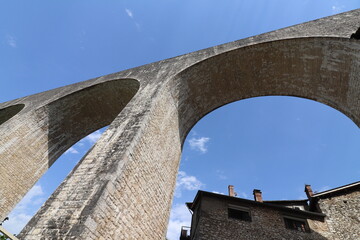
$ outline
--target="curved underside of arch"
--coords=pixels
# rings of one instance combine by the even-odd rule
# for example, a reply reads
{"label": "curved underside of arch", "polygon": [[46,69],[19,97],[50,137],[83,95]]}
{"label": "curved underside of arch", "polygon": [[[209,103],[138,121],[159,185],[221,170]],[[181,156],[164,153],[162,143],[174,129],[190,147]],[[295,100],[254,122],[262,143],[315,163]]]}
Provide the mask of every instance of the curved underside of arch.
{"label": "curved underside of arch", "polygon": [[48,145],[49,167],[63,153],[74,144],[94,131],[106,126],[110,124],[137,92],[139,88],[139,81],[132,79],[122,79],[109,81],[91,86],[62,97],[35,111],[39,119],[47,118],[46,123],[48,127]]}
{"label": "curved underside of arch", "polygon": [[[230,102],[257,96],[279,95],[296,96],[316,100],[338,109],[359,125],[359,107],[360,45],[357,41],[346,39],[320,37],[292,39],[264,43],[236,49],[208,58],[189,67],[172,77],[140,89],[129,106],[135,111],[131,116],[122,112],[109,128],[106,134],[68,177],[22,232],[20,236],[35,240],[41,230],[41,236],[65,238],[75,238],[80,236],[85,239],[100,235],[113,239],[118,239],[126,233],[142,238],[158,239],[164,236],[181,153],[181,146],[192,126],[209,112]],[[112,126],[123,119],[127,119],[133,123],[122,129],[125,134],[121,134]],[[70,205],[74,202],[84,202],[82,208]],[[72,206],[66,209],[57,208],[60,203]],[[143,226],[138,228],[128,226]]]}
{"label": "curved underside of arch", "polygon": [[22,110],[25,106],[24,104],[17,104],[1,109],[0,110],[0,125],[4,123],[10,119]]}
{"label": "curved underside of arch", "polygon": [[0,201],[2,207],[0,211],[0,216],[5,216],[37,181],[48,168],[55,162],[58,157],[74,144],[81,139],[94,131],[110,124],[137,92],[139,88],[139,81],[132,79],[119,79],[105,82],[86,87],[82,89],[58,96],[50,94],[54,99],[48,103],[31,111],[19,112],[22,108],[32,104],[30,103],[15,105],[4,109],[6,120],[10,119],[8,116],[12,117],[11,121],[6,121],[0,126],[0,130],[3,134],[0,140],[0,147],[1,170],[0,180],[1,184]]}
{"label": "curved underside of arch", "polygon": [[359,126],[360,122],[360,46],[359,42],[347,39],[331,38],[322,38],[302,38],[270,42],[233,50],[207,59],[188,68],[177,75],[172,83],[173,95],[177,100],[179,114],[180,132],[183,141],[193,125],[208,113],[219,107],[235,101],[252,97],[273,95],[294,96],[310,99],[326,104],[340,111],[350,118]]}

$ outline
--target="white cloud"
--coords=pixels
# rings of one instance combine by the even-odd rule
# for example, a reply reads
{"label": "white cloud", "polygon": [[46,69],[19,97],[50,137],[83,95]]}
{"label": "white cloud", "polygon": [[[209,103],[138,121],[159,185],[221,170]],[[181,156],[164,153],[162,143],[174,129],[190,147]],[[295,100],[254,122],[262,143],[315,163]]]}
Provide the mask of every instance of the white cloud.
{"label": "white cloud", "polygon": [[181,171],[179,171],[176,184],[175,195],[177,198],[181,197],[183,189],[184,190],[190,190],[188,191],[198,190],[205,185],[199,181],[195,176],[188,176],[185,172]]}
{"label": "white cloud", "polygon": [[10,35],[6,35],[6,40],[8,45],[14,48],[18,47],[17,46],[16,40],[15,37],[14,37]]}
{"label": "white cloud", "polygon": [[339,5],[337,2],[337,4],[332,6],[332,11],[334,14],[339,13],[346,7],[343,5]]}
{"label": "white cloud", "polygon": [[225,180],[229,178],[225,175],[224,171],[220,170],[217,170],[216,173],[217,177],[221,180]]}
{"label": "white cloud", "polygon": [[241,193],[237,193],[238,197],[243,198],[248,198],[248,195],[244,192],[239,192]]}
{"label": "white cloud", "polygon": [[9,220],[4,222],[3,225],[8,231],[14,234],[18,234],[31,218],[40,206],[44,201],[44,192],[40,184],[36,184],[24,197],[17,205],[9,215]]}
{"label": "white cloud", "polygon": [[99,131],[101,130],[98,130],[85,137],[84,140],[90,142],[88,143],[93,144],[101,137],[102,133],[102,132]]}
{"label": "white cloud", "polygon": [[133,13],[131,10],[126,8],[125,11],[130,18],[134,18]]}
{"label": "white cloud", "polygon": [[104,131],[104,129],[100,129],[90,134],[84,138],[68,149],[65,153],[66,154],[70,154],[68,153],[75,154],[79,154],[80,152],[82,155],[85,147],[87,148],[90,147],[89,144],[92,145],[98,141]]}
{"label": "white cloud", "polygon": [[[244,198],[248,198],[248,196],[245,192],[241,192],[239,193],[235,191],[235,196],[237,197]],[[213,191],[213,193],[225,195],[228,195],[226,194],[225,194],[222,192]]]}
{"label": "white cloud", "polygon": [[218,194],[225,195],[223,192],[212,191],[212,193]]}
{"label": "white cloud", "polygon": [[36,199],[36,201],[40,200],[38,198],[44,195],[43,189],[42,189],[41,185],[37,184],[38,185],[34,185],[30,190],[18,204],[16,208],[19,209],[26,209],[29,205],[33,205],[36,204],[35,201]]}
{"label": "white cloud", "polygon": [[321,187],[318,191],[315,191],[319,193],[320,192],[326,191],[332,188],[329,187],[331,186],[325,186]]}
{"label": "white cloud", "polygon": [[125,8],[125,11],[128,16],[135,21],[132,22],[134,22],[136,29],[140,32],[141,30],[141,26],[139,22],[138,24],[137,20],[136,22],[134,16],[133,11],[127,8]]}
{"label": "white cloud", "polygon": [[70,147],[65,153],[66,154],[70,153],[73,154],[78,154],[79,153],[74,147]]}
{"label": "white cloud", "polygon": [[207,142],[209,142],[210,138],[206,137],[204,137],[196,138],[194,137],[189,140],[189,144],[191,148],[191,149],[199,151],[202,153],[206,153],[208,149],[206,145]]}
{"label": "white cloud", "polygon": [[141,31],[141,25],[137,22],[135,22],[135,25],[138,31]]}
{"label": "white cloud", "polygon": [[191,214],[185,205],[186,204],[175,204],[171,210],[169,223],[168,225],[167,238],[170,240],[178,240],[180,235],[181,227],[184,226],[190,226],[191,222]]}

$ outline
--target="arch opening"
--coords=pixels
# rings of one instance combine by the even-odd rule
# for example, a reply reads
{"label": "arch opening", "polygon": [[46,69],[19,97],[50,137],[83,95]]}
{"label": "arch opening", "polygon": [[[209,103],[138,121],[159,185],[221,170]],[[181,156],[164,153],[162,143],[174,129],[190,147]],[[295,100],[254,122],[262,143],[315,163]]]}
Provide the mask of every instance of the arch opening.
{"label": "arch opening", "polygon": [[[360,89],[358,84],[360,73],[360,51],[359,44],[348,39],[332,38],[322,38],[306,38],[292,39],[263,43],[238,49],[223,53],[207,59],[192,66],[179,73],[168,85],[178,110],[179,133],[183,152],[185,145],[185,140],[192,128],[205,116],[213,111],[226,105],[241,100],[267,96],[287,96],[304,98],[324,104],[342,113],[350,119],[358,126],[360,126],[360,107],[358,99]],[[207,136],[198,140],[193,143],[199,147],[207,140]],[[336,187],[343,183],[339,183],[331,186]],[[183,172],[180,167],[179,178]],[[208,166],[204,160],[204,167]],[[185,201],[192,201],[192,198]],[[338,158],[336,163],[340,163]],[[321,166],[316,166],[319,170]]]}
{"label": "arch opening", "polygon": [[38,114],[42,116],[45,111],[48,119],[48,144],[49,166],[63,153],[72,145],[92,132],[109,125],[133,97],[137,92],[140,86],[139,82],[134,79],[119,79],[97,84],[75,92],[61,98],[51,103],[47,106],[38,110]]}
{"label": "arch opening", "polygon": [[106,126],[89,134],[67,149],[34,185],[8,215],[9,219],[2,224],[10,233],[18,235],[40,208],[55,191],[58,187],[81,161],[86,155],[89,150],[95,145],[97,141],[106,130],[108,126]]}
{"label": "arch opening", "polygon": [[262,189],[264,200],[292,200],[307,199],[304,190],[304,184],[311,184],[315,190],[320,192],[332,188],[358,181],[360,135],[357,126],[344,114],[324,104],[302,98],[281,96],[266,96],[247,99],[228,104],[213,111],[201,119],[191,130],[184,144],[177,185],[179,193],[175,194],[168,234],[169,240],[174,233],[179,234],[182,225],[189,225],[191,214],[187,214],[185,202],[193,202],[197,189],[227,195],[227,185],[234,185],[239,198],[253,200],[252,189]]}
{"label": "arch opening", "polygon": [[359,43],[346,39],[317,37],[319,38],[299,38],[263,43],[238,49],[223,53],[207,59],[192,66],[179,73],[170,84],[173,96],[178,106],[178,111],[181,141],[183,142],[187,134],[195,123],[208,113],[226,104],[247,98],[263,96],[295,96],[317,101],[323,103],[340,111],[353,120],[355,124],[360,125],[360,110],[358,98],[359,90],[358,82],[360,59],[360,52]]}
{"label": "arch opening", "polygon": [[1,109],[0,110],[0,125],[1,125],[19,113],[25,106],[24,104],[17,104]]}
{"label": "arch opening", "polygon": [[[4,219],[8,212],[9,213],[28,191],[57,159],[76,142],[93,132],[101,128],[110,124],[127,105],[138,91],[140,84],[136,79],[116,79],[92,85],[75,91],[67,87],[48,92],[48,98],[50,102],[26,114],[27,121],[23,121],[24,128],[19,128],[15,129],[19,136],[16,136],[19,141],[13,141],[9,147],[12,151],[12,155],[6,155],[4,162],[8,162],[12,164],[4,164],[3,174],[1,178],[3,186],[17,186],[16,188],[10,187],[2,189],[3,208],[0,212]],[[18,146],[28,146],[32,146],[32,150],[31,154],[24,148]],[[11,166],[21,166],[16,169]],[[32,129],[30,133],[28,129]],[[14,134],[10,132],[6,134]]]}

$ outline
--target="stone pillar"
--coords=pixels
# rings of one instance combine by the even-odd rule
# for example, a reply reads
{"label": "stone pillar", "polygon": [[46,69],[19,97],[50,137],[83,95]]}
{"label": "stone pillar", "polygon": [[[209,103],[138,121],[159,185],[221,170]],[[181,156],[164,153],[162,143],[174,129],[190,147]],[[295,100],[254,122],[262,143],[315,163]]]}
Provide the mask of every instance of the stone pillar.
{"label": "stone pillar", "polygon": [[[162,239],[165,235],[181,151],[181,145],[178,128],[178,117],[169,91],[161,91],[161,94],[156,95],[150,90],[139,89],[144,94],[138,94],[114,121],[92,149],[81,161],[20,234],[20,238],[29,239],[37,239],[41,236],[50,239],[155,239]],[[145,99],[150,96],[154,97],[151,101]]]}

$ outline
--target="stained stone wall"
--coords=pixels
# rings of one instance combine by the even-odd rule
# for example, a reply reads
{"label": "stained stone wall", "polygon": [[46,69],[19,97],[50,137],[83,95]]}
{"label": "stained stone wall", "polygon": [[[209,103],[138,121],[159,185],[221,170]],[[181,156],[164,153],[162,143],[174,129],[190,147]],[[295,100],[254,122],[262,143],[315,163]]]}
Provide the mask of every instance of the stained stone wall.
{"label": "stained stone wall", "polygon": [[[313,217],[307,220],[311,230],[311,232],[301,232],[294,230],[286,229],[284,221],[284,216],[290,216],[300,218],[304,218],[304,216],[294,215],[294,213],[284,212],[272,208],[243,203],[239,205],[237,201],[226,200],[207,196],[202,196],[201,204],[199,205],[199,209],[196,210],[198,215],[193,218],[193,224],[196,217],[200,219],[196,227],[192,225],[192,240],[235,240],[233,239],[241,240],[257,239],[260,240],[276,240],[280,239],[293,240],[326,240],[327,238],[317,232],[318,230],[327,231],[328,227],[322,218]],[[252,220],[251,222],[228,218],[228,205],[239,206],[246,207],[250,212]]]}
{"label": "stained stone wall", "polygon": [[350,192],[346,194],[323,199],[319,199],[319,206],[322,212],[327,215],[326,220],[329,230],[328,234],[325,232],[322,234],[330,239],[358,239],[360,235],[360,191],[356,191],[354,192]]}
{"label": "stained stone wall", "polygon": [[[0,157],[2,173],[0,177],[0,218],[5,217],[16,204],[35,183],[52,163],[75,142],[93,131],[110,123],[109,127],[96,144],[80,162],[20,234],[21,239],[160,239],[164,237],[183,143],[192,126],[205,115],[218,107],[234,101],[256,96],[275,95],[297,96],[315,100],[327,104],[344,113],[360,126],[360,41],[348,38],[359,27],[360,9],[349,12],[267,33],[112,74],[0,104]],[[6,108],[20,104],[25,106],[17,113]]]}

